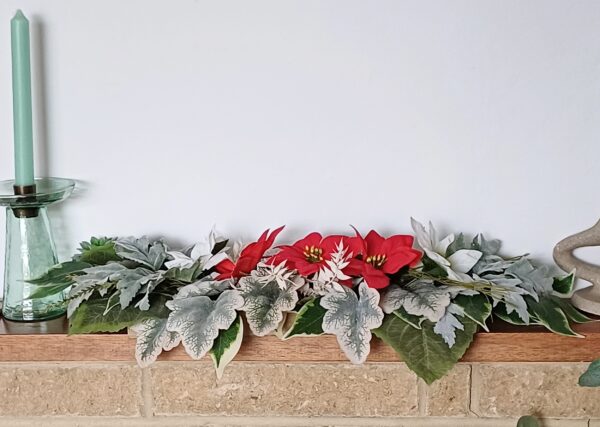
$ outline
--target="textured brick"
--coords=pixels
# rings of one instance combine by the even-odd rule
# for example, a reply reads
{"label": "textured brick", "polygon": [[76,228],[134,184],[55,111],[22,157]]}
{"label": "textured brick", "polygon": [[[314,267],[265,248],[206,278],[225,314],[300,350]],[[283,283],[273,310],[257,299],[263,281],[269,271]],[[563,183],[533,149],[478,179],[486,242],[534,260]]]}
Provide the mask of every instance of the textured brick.
{"label": "textured brick", "polygon": [[426,399],[425,408],[426,415],[437,416],[465,416],[469,414],[470,396],[470,366],[459,364],[454,367],[446,376],[440,379],[429,386],[425,385],[426,389]]}
{"label": "textured brick", "polygon": [[473,365],[473,411],[480,416],[496,417],[501,416],[518,416],[526,414],[534,414],[544,417],[564,417],[571,418],[600,416],[600,389],[588,388],[577,386],[577,379],[586,368],[588,364],[525,364],[489,365]]}
{"label": "textured brick", "polygon": [[38,416],[43,415],[108,415],[131,416],[139,415],[141,403],[141,372],[135,365],[127,364],[93,365],[81,364],[77,366],[68,366],[57,364],[13,364],[9,365],[0,365],[0,416],[16,415]]}
{"label": "textured brick", "polygon": [[152,383],[151,387],[154,400],[154,410],[156,414],[254,415],[277,415],[314,416],[319,415],[374,416],[418,415],[417,381],[416,376],[400,363],[354,365],[346,364],[283,364],[261,363],[233,363],[228,366],[222,379],[217,381],[211,365],[207,363],[174,362],[170,363],[158,363],[151,368]]}
{"label": "textured brick", "polygon": [[[373,417],[367,418],[295,417],[203,417],[197,416],[181,417],[168,416],[170,417],[140,418],[84,417],[20,418],[0,419],[0,427],[170,427],[338,427],[515,427],[518,421],[514,418],[506,419],[490,418],[486,419],[468,418],[413,417],[395,418],[389,418]],[[543,427],[588,427],[587,420],[546,420],[542,422]],[[598,427],[596,423],[591,427]]]}

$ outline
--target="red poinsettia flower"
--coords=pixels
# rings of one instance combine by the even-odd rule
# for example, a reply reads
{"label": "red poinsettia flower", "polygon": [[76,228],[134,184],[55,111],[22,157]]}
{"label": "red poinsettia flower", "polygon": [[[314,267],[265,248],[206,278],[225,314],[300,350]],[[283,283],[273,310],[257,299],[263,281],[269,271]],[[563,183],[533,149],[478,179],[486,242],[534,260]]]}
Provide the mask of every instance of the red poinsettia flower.
{"label": "red poinsettia flower", "polygon": [[255,269],[267,250],[272,246],[277,236],[284,227],[282,226],[269,234],[270,230],[266,230],[257,241],[249,244],[242,250],[239,257],[235,263],[228,259],[225,259],[215,266],[216,270],[219,274],[216,279],[223,280],[233,278],[239,278],[248,274]]}
{"label": "red poinsettia flower", "polygon": [[388,275],[396,273],[403,267],[409,265],[413,265],[418,262],[422,254],[418,251],[412,248],[414,237],[409,235],[395,235],[388,238],[384,238],[375,231],[371,230],[364,239],[357,233],[358,237],[360,237],[363,245],[362,252],[362,260],[357,260],[352,262],[351,271],[355,276],[359,267],[360,273],[370,288],[381,289],[389,286],[390,282]]}
{"label": "red poinsettia flower", "polygon": [[348,248],[348,255],[356,256],[362,248],[360,241],[355,237],[351,237],[339,235],[332,235],[324,238],[320,233],[314,232],[291,245],[282,246],[280,252],[271,258],[270,262],[277,264],[285,261],[288,268],[297,270],[299,274],[306,277],[316,273],[322,268],[327,266],[326,261],[330,260],[332,253],[336,252],[340,243],[342,243],[344,248]]}

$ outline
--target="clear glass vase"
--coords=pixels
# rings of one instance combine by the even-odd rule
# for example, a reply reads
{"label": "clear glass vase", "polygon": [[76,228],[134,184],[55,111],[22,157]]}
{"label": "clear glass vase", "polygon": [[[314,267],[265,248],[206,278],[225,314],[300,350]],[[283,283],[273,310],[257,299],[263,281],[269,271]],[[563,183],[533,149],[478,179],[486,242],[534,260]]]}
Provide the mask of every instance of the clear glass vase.
{"label": "clear glass vase", "polygon": [[36,296],[35,292],[39,287],[29,281],[39,278],[58,262],[55,246],[48,217],[46,206],[64,199],[70,194],[74,186],[73,181],[56,178],[44,178],[36,180],[33,193],[15,195],[12,189],[12,181],[0,181],[0,205],[6,206],[6,217],[4,295],[2,307],[2,314],[6,319],[14,321],[41,321],[58,317],[65,314],[64,291],[45,296]]}
{"label": "clear glass vase", "polygon": [[37,286],[27,281],[40,277],[51,267],[57,264],[58,260],[46,208],[42,207],[36,209],[37,215],[30,217],[18,217],[12,208],[7,208],[6,223],[5,278],[4,284],[3,315],[10,320],[23,321],[44,320],[54,318],[64,314],[64,294],[60,293],[41,298],[31,298],[32,293],[37,290]]}

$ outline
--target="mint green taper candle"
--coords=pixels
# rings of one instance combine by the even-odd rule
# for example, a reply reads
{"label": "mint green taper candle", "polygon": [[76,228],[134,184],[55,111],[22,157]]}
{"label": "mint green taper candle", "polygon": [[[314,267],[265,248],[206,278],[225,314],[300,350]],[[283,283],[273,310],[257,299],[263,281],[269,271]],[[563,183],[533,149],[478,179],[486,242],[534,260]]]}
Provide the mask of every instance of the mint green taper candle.
{"label": "mint green taper candle", "polygon": [[14,145],[15,171],[15,186],[28,186],[34,184],[33,150],[32,119],[31,79],[30,64],[30,49],[29,22],[19,9],[11,21],[12,72],[13,94]]}

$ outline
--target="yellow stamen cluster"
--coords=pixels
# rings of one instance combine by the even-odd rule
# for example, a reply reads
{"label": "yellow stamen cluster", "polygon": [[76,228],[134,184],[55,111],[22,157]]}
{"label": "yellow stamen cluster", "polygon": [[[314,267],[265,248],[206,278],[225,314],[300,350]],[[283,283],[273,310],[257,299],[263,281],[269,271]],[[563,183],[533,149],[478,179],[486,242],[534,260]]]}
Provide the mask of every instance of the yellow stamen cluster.
{"label": "yellow stamen cluster", "polygon": [[306,258],[307,262],[315,263],[323,261],[323,257],[322,256],[323,250],[320,248],[314,246],[310,246],[306,245],[303,253]]}
{"label": "yellow stamen cluster", "polygon": [[378,255],[369,256],[366,258],[366,262],[371,264],[376,268],[381,268],[385,262],[386,262],[387,258],[385,254],[380,254]]}

